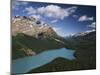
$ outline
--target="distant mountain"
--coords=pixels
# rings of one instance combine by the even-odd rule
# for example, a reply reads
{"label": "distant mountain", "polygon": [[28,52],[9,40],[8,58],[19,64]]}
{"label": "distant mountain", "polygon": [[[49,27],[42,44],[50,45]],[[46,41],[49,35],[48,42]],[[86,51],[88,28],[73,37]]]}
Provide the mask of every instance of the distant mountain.
{"label": "distant mountain", "polygon": [[85,48],[85,47],[89,48],[87,47],[92,46],[94,47],[96,44],[96,31],[94,30],[92,31],[84,32],[72,35],[73,36],[69,36],[65,37],[66,41],[65,39],[66,45],[69,47],[67,48],[72,48],[75,49],[73,48],[77,49],[79,47]]}
{"label": "distant mountain", "polygon": [[77,38],[83,40],[81,39],[86,40],[92,40],[96,39],[96,31],[94,29],[93,31],[89,31],[78,34],[74,35],[73,38]]}
{"label": "distant mountain", "polygon": [[91,31],[82,32],[78,33],[65,37],[65,39],[73,39],[71,38],[76,39],[90,39],[88,38],[92,39],[96,37],[96,31],[94,30],[89,30]]}
{"label": "distant mountain", "polygon": [[95,32],[95,30],[91,30],[87,31],[78,33],[72,35],[73,37],[84,36],[89,34]]}

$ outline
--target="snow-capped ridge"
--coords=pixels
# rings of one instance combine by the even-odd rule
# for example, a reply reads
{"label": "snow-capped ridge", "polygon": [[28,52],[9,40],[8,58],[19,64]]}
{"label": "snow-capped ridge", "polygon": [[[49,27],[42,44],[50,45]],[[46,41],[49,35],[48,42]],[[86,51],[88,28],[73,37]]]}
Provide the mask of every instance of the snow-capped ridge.
{"label": "snow-capped ridge", "polygon": [[90,30],[83,32],[72,34],[69,36],[73,37],[84,36],[92,32],[93,32],[97,31],[93,29],[94,30]]}

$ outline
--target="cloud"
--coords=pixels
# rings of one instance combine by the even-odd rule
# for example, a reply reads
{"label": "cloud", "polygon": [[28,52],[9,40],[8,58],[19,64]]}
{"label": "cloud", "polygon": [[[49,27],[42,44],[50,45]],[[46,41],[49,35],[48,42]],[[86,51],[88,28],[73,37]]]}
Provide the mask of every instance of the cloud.
{"label": "cloud", "polygon": [[59,20],[56,19],[54,20],[52,20],[51,23],[55,23]]}
{"label": "cloud", "polygon": [[94,16],[90,17],[86,16],[88,15],[84,15],[82,16],[77,20],[81,22],[84,21],[93,21],[94,18],[92,17]]}
{"label": "cloud", "polygon": [[36,12],[36,10],[31,6],[26,8],[25,7],[25,11],[26,11],[28,15],[33,14],[37,13]]}
{"label": "cloud", "polygon": [[60,7],[61,6],[53,5],[49,5],[45,7],[41,7],[37,9],[37,11],[38,13],[46,16],[47,17],[58,19],[59,19],[63,20],[66,16],[67,17],[76,11],[77,7],[76,6],[70,7],[65,9]]}
{"label": "cloud", "polygon": [[78,15],[73,14],[72,17],[74,18],[78,18]]}
{"label": "cloud", "polygon": [[48,5],[44,7],[33,8],[35,7],[28,7],[24,9],[26,10],[23,10],[28,12],[26,13],[31,15],[34,14],[38,14],[42,16],[43,16],[54,19],[54,21],[52,21],[53,23],[58,21],[59,20],[63,20],[64,18],[69,16],[75,12],[77,8],[78,7],[74,6],[66,8],[61,8],[60,6],[56,5]]}
{"label": "cloud", "polygon": [[96,27],[96,22],[93,22],[89,25],[87,26],[90,28],[91,28],[95,29]]}
{"label": "cloud", "polygon": [[12,0],[12,9],[17,10],[21,7],[18,6],[23,5],[27,5],[29,3],[27,2],[18,1],[14,0],[13,2]]}

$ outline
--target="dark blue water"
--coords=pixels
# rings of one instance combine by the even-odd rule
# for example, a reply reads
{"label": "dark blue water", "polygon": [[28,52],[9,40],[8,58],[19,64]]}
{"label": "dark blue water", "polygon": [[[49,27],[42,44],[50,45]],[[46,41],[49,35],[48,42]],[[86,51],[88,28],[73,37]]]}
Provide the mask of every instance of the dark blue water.
{"label": "dark blue water", "polygon": [[31,56],[19,59],[15,60],[13,60],[12,65],[12,73],[26,73],[33,69],[37,68],[51,62],[55,59],[60,57],[64,58],[68,60],[72,60],[75,59],[74,54],[75,51],[64,48],[59,48],[61,49],[56,49],[43,52],[35,56]]}

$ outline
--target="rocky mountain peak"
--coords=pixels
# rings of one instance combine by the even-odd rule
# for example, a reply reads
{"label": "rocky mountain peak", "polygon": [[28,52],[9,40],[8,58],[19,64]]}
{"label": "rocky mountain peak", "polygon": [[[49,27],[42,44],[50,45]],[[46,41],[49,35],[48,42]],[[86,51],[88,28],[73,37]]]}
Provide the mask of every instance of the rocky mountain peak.
{"label": "rocky mountain peak", "polygon": [[46,36],[44,37],[49,36],[53,36],[57,35],[56,32],[51,28],[53,27],[51,27],[47,24],[46,23],[42,24],[41,21],[37,20],[33,17],[21,16],[16,16],[12,17],[12,26],[11,24],[12,28],[12,35],[15,36],[19,33],[23,33],[27,35],[34,36],[38,38],[39,37],[43,37]]}

